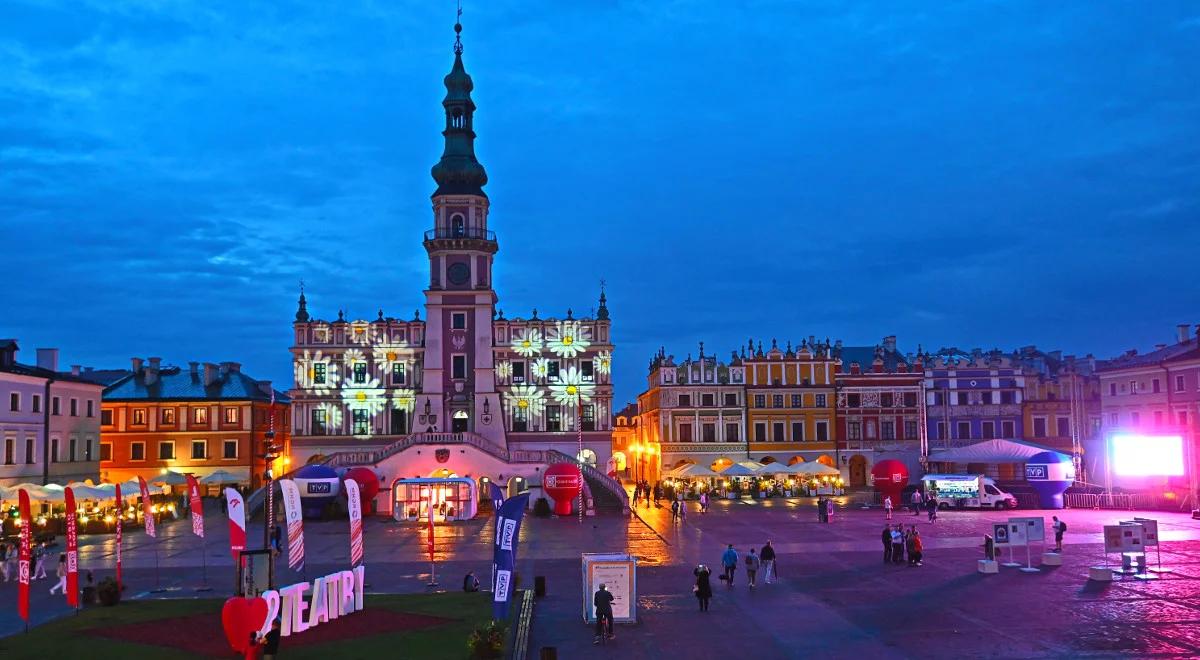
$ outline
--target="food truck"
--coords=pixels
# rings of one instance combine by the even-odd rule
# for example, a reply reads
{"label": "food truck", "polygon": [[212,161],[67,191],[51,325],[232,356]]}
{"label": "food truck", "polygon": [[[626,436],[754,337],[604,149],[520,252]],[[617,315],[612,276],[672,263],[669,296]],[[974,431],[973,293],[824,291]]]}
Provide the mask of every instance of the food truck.
{"label": "food truck", "polygon": [[921,478],[925,497],[934,497],[939,508],[992,508],[1001,509],[1017,507],[1017,501],[1014,496],[999,489],[992,478],[977,474],[928,474]]}

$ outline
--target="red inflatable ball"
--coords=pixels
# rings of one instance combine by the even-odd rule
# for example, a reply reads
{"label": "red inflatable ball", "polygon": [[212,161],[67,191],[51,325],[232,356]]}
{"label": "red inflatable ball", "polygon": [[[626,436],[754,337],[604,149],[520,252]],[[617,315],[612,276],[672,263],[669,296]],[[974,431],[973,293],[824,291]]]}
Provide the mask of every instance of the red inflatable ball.
{"label": "red inflatable ball", "polygon": [[557,463],[548,467],[543,476],[543,489],[554,502],[554,514],[559,515],[570,515],[572,508],[572,503],[579,495],[582,488],[582,476],[578,466],[570,463]]}
{"label": "red inflatable ball", "polygon": [[871,471],[873,485],[876,491],[880,493],[882,497],[890,497],[894,507],[902,508],[901,496],[903,489],[908,485],[909,475],[907,466],[901,461],[894,459],[886,459],[875,464]]}
{"label": "red inflatable ball", "polygon": [[361,498],[361,510],[364,512],[370,512],[370,504],[374,499],[380,490],[380,483],[377,474],[369,468],[360,466],[347,469],[343,476],[343,480],[350,479],[354,480],[359,486]]}

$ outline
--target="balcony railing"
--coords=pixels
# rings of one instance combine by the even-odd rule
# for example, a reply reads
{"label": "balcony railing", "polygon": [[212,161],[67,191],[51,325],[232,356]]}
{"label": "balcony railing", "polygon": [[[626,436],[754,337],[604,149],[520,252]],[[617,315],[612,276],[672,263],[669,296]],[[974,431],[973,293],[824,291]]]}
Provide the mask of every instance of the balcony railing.
{"label": "balcony railing", "polygon": [[495,242],[496,238],[494,231],[471,227],[438,227],[433,229],[426,231],[424,235],[425,240],[444,239],[468,239],[485,240]]}

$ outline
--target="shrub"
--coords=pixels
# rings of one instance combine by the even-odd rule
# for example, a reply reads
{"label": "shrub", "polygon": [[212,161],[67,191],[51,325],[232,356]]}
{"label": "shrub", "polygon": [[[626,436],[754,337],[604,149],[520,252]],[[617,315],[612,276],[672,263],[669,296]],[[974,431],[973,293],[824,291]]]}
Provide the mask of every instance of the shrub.
{"label": "shrub", "polygon": [[547,499],[543,497],[537,499],[534,506],[533,513],[536,517],[541,517],[543,518],[551,516],[551,508]]}
{"label": "shrub", "polygon": [[502,622],[493,621],[484,626],[475,629],[468,638],[468,647],[472,658],[492,659],[501,657],[504,643],[506,625]]}
{"label": "shrub", "polygon": [[119,603],[121,596],[119,587],[115,579],[111,577],[106,577],[100,581],[97,590],[97,595],[102,606],[114,606]]}

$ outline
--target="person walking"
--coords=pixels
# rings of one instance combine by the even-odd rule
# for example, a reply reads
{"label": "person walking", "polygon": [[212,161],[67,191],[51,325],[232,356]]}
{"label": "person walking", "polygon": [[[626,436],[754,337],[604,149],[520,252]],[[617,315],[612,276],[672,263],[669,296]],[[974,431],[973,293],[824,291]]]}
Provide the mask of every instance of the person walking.
{"label": "person walking", "polygon": [[65,594],[67,575],[67,559],[66,554],[60,554],[58,565],[56,571],[57,582],[54,586],[50,588],[49,593],[53,594],[57,591],[61,591]]}
{"label": "person walking", "polygon": [[824,502],[824,496],[819,496],[817,502],[818,517],[818,521],[822,523],[826,522],[825,516],[826,514],[826,510]]}
{"label": "person walking", "polygon": [[1052,528],[1054,532],[1056,546],[1054,551],[1061,554],[1063,538],[1067,527],[1066,523],[1060,520],[1057,516],[1053,516]]}
{"label": "person walking", "polygon": [[34,546],[32,559],[34,566],[32,575],[32,579],[44,579],[47,577],[45,571],[45,565],[46,561],[44,543],[39,543]]}
{"label": "person walking", "polygon": [[750,590],[754,590],[756,586],[756,579],[757,573],[760,567],[760,560],[754,548],[752,546],[748,554],[745,558],[745,564],[748,576],[748,581]]}
{"label": "person walking", "polygon": [[883,502],[883,506],[885,513],[885,520],[889,521],[892,519],[893,505],[890,495],[884,497]]}
{"label": "person walking", "polygon": [[594,596],[594,602],[596,621],[595,637],[592,644],[600,644],[602,634],[606,635],[608,639],[613,639],[615,635],[613,629],[613,616],[612,603],[615,597],[607,591],[606,584],[601,583],[598,590]]}
{"label": "person walking", "polygon": [[671,500],[671,509],[672,523],[676,522],[679,516],[679,504],[678,500]]}
{"label": "person walking", "polygon": [[700,611],[705,613],[709,608],[709,603],[712,597],[712,589],[710,579],[711,571],[705,564],[700,564],[694,570],[694,574],[696,578],[693,588],[693,592],[698,599]]}
{"label": "person walking", "polygon": [[769,539],[761,550],[760,555],[765,584],[771,584],[774,576],[776,557],[771,541]]}
{"label": "person walking", "polygon": [[923,544],[918,530],[914,527],[912,531],[912,545],[913,549],[910,555],[910,561],[911,565],[919,567],[922,566],[923,554]]}
{"label": "person walking", "polygon": [[686,499],[681,499],[679,502],[679,513],[678,511],[680,525],[686,521],[687,509],[687,503]]}
{"label": "person walking", "polygon": [[905,546],[904,536],[900,526],[898,525],[891,530],[892,560],[894,564],[899,564],[904,562]]}
{"label": "person walking", "polygon": [[883,558],[884,564],[892,562],[892,530],[890,525],[885,524],[882,531],[882,541],[884,554]]}
{"label": "person walking", "polygon": [[722,564],[724,571],[722,579],[727,583],[727,586],[732,587],[738,561],[738,554],[731,543],[722,555]]}
{"label": "person walking", "polygon": [[925,507],[928,513],[928,521],[932,522],[936,520],[938,507],[937,501],[935,497],[931,496],[925,500]]}
{"label": "person walking", "polygon": [[914,489],[911,499],[911,508],[913,512],[913,516],[915,517],[919,516],[922,506],[922,495],[920,489]]}
{"label": "person walking", "polygon": [[10,553],[8,544],[0,539],[0,573],[6,583],[10,581]]}
{"label": "person walking", "polygon": [[703,515],[707,513],[708,505],[708,496],[706,492],[701,492],[699,497],[700,511]]}

